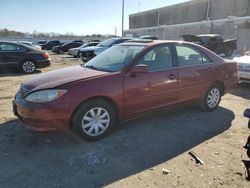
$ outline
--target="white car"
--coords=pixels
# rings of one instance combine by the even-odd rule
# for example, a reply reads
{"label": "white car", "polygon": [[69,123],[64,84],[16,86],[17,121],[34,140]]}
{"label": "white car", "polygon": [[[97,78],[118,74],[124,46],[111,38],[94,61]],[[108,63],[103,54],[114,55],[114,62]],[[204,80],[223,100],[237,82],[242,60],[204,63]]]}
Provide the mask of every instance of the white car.
{"label": "white car", "polygon": [[91,46],[95,46],[99,44],[99,42],[89,42],[91,43],[86,43],[81,46],[76,48],[72,48],[68,50],[68,54],[74,56],[75,57],[79,57],[79,52],[81,48],[83,48]]}
{"label": "white car", "polygon": [[17,42],[31,47],[36,49],[41,50],[41,47],[38,45],[32,42],[28,41],[19,41]]}
{"label": "white car", "polygon": [[250,83],[250,57],[249,55],[245,55],[240,57],[235,57],[233,60],[237,62],[239,65],[239,74],[238,72],[239,78],[241,82]]}

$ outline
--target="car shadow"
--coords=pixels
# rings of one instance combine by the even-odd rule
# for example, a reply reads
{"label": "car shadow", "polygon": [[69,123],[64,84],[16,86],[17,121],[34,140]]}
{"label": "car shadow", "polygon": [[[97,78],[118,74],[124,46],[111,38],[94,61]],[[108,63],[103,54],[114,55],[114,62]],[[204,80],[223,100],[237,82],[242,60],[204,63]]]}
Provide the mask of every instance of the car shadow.
{"label": "car shadow", "polygon": [[69,56],[63,56],[60,58],[69,59],[79,59],[79,57]]}
{"label": "car shadow", "polygon": [[211,113],[207,113],[191,108],[185,108],[171,111],[167,111],[152,115],[142,119],[133,120],[123,124],[111,134],[104,139],[94,142],[87,142],[83,140],[70,131],[46,133],[39,133],[30,131],[22,127],[17,120],[13,120],[0,124],[0,163],[2,174],[0,177],[0,187],[26,187],[29,185],[40,185],[38,187],[78,187],[84,185],[84,187],[100,187],[108,185],[114,182],[143,171],[165,162],[187,151],[209,139],[215,137],[230,128],[232,122],[235,117],[233,111],[220,107]]}
{"label": "car shadow", "polygon": [[237,88],[231,92],[230,93],[230,94],[241,97],[245,99],[246,99],[250,100],[250,84],[248,83],[239,83]]}
{"label": "car shadow", "polygon": [[15,68],[11,69],[2,69],[1,67],[0,72],[0,77],[3,77],[16,76],[32,75],[41,73],[41,72],[40,70],[36,70],[34,73],[30,74],[23,73],[18,70],[19,69],[13,69]]}

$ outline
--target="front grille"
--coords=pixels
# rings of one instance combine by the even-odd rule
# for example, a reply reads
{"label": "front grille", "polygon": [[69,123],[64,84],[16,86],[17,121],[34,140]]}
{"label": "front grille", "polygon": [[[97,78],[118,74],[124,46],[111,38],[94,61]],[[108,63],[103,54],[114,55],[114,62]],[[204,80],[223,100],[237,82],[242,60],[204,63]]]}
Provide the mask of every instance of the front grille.
{"label": "front grille", "polygon": [[20,95],[23,99],[25,97],[29,94],[29,90],[24,88],[22,85],[19,90]]}
{"label": "front grille", "polygon": [[248,64],[240,64],[239,66],[239,70],[243,72],[250,72],[250,65]]}

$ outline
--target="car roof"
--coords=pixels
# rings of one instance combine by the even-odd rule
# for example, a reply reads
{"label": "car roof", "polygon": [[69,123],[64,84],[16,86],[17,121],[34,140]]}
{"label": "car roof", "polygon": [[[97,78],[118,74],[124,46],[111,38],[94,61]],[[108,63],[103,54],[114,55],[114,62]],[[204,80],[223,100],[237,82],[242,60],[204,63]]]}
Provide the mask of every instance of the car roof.
{"label": "car roof", "polygon": [[218,34],[200,34],[202,35],[197,35],[197,37],[216,37],[221,35]]}
{"label": "car roof", "polygon": [[117,45],[121,46],[123,45],[130,46],[128,45],[144,46],[152,46],[160,44],[179,44],[177,43],[182,44],[192,44],[193,46],[193,43],[183,41],[173,40],[156,40],[140,39],[137,39],[128,41],[125,42]]}

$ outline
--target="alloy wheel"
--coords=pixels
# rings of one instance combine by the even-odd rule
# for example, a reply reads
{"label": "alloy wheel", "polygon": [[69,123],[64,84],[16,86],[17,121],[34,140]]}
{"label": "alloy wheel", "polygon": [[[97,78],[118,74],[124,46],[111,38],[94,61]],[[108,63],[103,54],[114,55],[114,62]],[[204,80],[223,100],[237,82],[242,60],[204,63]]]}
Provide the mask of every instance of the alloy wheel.
{"label": "alloy wheel", "polygon": [[218,104],[220,100],[220,90],[217,88],[213,88],[209,93],[207,97],[207,103],[208,107],[212,109],[213,108],[215,108]]}
{"label": "alloy wheel", "polygon": [[35,71],[36,68],[34,63],[30,61],[27,61],[23,63],[22,67],[23,71],[27,73],[31,73]]}

